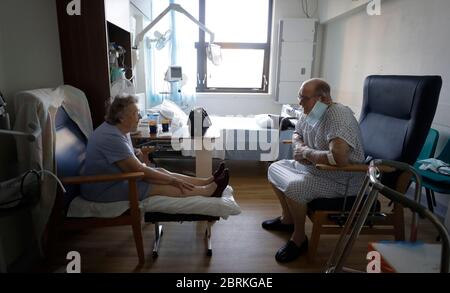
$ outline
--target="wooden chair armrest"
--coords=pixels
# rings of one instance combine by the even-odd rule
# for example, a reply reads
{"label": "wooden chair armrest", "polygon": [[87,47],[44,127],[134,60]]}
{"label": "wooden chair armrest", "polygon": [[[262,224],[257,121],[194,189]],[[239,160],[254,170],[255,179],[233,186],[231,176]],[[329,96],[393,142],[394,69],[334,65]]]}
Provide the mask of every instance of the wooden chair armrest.
{"label": "wooden chair armrest", "polygon": [[111,181],[121,181],[135,179],[140,179],[144,176],[144,172],[137,172],[133,173],[125,173],[109,175],[100,175],[88,176],[66,177],[61,179],[62,184],[72,185],[76,185],[90,183],[95,183]]}
{"label": "wooden chair armrest", "polygon": [[[369,165],[363,164],[356,164],[348,165],[344,167],[339,167],[320,164],[316,165],[317,169],[325,171],[335,171],[356,172],[365,173],[368,171]],[[382,166],[378,166],[378,168],[381,172],[386,173],[390,173],[395,171],[396,169],[392,167],[386,166],[380,165]]]}
{"label": "wooden chair armrest", "polygon": [[144,177],[144,172],[136,172],[134,173],[125,173],[109,175],[82,176],[74,177],[66,177],[61,179],[61,183],[68,185],[76,185],[88,183],[95,183],[113,181],[122,181],[126,180],[130,181],[129,188],[129,194],[130,209],[132,217],[138,221],[140,218],[139,199],[137,187],[136,180]]}
{"label": "wooden chair armrest", "polygon": [[[343,167],[339,167],[327,165],[319,164],[315,166],[317,169],[327,171],[337,171],[354,172],[358,172],[365,173],[368,171],[369,165],[363,164],[354,164]],[[380,172],[387,173],[391,173],[395,171],[396,169],[392,167],[388,166],[386,166],[380,165],[382,166],[377,166],[380,171]],[[282,143],[285,144],[292,144],[292,140],[283,140]]]}

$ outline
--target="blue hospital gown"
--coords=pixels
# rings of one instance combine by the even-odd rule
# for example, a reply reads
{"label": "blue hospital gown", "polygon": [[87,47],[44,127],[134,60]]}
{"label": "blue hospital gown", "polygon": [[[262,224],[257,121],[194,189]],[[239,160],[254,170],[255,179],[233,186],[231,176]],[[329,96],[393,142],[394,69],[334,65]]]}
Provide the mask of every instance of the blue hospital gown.
{"label": "blue hospital gown", "polygon": [[[346,195],[356,195],[362,184],[365,174],[359,173],[353,173],[338,171],[327,171],[319,170],[312,165],[303,165],[293,160],[282,160],[270,165],[268,173],[268,180],[287,196],[296,201],[302,203],[307,203],[318,198],[329,198],[342,197]],[[314,128],[307,124],[305,114],[300,118],[296,126],[296,132],[300,134],[301,138],[308,147],[317,150],[325,151],[329,150],[329,145],[330,141],[336,138],[340,138],[347,142],[350,147],[349,159],[350,163],[360,163],[364,162],[364,153],[359,125],[352,112],[348,107],[336,103],[329,106],[326,112],[318,123]]]}
{"label": "blue hospital gown", "polygon": [[[124,134],[115,126],[105,122],[93,132],[88,141],[85,164],[85,169],[82,175],[118,174],[122,173],[121,169],[116,165],[117,162],[131,157],[135,157],[134,151],[130,137]],[[128,181],[115,182],[107,182],[88,184],[82,184],[81,189],[82,197],[90,201],[99,202],[129,201],[129,192]],[[148,196],[151,185],[145,181],[139,180],[137,182],[139,200],[141,200]]]}

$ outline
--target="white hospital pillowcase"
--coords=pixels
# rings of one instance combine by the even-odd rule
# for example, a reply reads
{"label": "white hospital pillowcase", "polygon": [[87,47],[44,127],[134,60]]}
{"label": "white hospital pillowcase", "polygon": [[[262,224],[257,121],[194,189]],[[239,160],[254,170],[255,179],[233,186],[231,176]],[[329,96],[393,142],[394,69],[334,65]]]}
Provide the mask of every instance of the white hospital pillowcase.
{"label": "white hospital pillowcase", "polygon": [[228,186],[224,191],[221,198],[215,197],[194,196],[181,198],[162,196],[154,196],[142,202],[144,211],[157,212],[173,214],[193,214],[214,216],[226,219],[230,216],[241,214],[241,209],[234,199],[233,194],[233,190],[231,186]]}

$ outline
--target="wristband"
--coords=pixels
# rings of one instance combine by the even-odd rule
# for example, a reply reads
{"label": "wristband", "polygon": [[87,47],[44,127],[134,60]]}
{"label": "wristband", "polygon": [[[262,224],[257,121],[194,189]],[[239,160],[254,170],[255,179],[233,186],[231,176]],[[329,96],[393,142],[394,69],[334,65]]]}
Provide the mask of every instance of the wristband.
{"label": "wristband", "polygon": [[337,164],[332,153],[333,152],[329,152],[327,155],[328,161],[331,166],[336,166]]}
{"label": "wristband", "polygon": [[302,153],[302,158],[306,160],[307,158],[307,153],[308,152],[304,151]]}

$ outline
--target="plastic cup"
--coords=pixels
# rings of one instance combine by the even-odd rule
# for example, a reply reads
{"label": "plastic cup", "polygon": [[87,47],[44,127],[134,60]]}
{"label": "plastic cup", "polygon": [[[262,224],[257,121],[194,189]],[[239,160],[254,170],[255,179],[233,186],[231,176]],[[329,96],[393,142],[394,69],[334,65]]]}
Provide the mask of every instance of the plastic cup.
{"label": "plastic cup", "polygon": [[165,132],[169,132],[169,128],[170,122],[168,119],[163,119],[162,122],[162,131]]}

